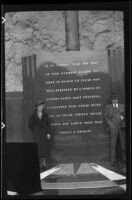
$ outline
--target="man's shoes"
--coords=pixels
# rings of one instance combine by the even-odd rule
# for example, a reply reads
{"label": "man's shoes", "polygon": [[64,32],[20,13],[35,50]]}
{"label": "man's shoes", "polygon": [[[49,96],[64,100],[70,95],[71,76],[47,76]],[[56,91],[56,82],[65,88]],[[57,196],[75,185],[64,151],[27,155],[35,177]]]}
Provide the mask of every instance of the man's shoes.
{"label": "man's shoes", "polygon": [[111,165],[111,167],[115,167],[116,166],[116,162],[112,162]]}
{"label": "man's shoes", "polygon": [[125,174],[126,172],[126,167],[123,167],[122,170]]}

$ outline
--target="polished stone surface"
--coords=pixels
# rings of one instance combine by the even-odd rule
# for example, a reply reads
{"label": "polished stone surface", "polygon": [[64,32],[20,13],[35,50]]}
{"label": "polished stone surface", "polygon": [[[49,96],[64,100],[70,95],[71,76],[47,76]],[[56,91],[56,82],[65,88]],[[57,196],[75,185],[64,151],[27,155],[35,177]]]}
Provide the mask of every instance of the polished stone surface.
{"label": "polished stone surface", "polygon": [[[74,162],[72,163],[63,163],[52,166],[53,167],[49,166],[49,169],[40,173],[40,175],[42,191],[38,191],[37,193],[31,194],[28,195],[29,198],[37,197],[38,196],[43,198],[44,197],[52,196],[53,197],[65,195],[70,197],[70,195],[75,196],[79,195],[79,197],[85,196],[86,197],[90,195],[94,196],[103,195],[122,195],[120,196],[126,195],[127,188],[126,179],[126,166],[120,162],[118,162],[113,168],[109,162],[92,163],[84,162],[85,163],[78,162]],[[8,191],[8,196],[11,198],[18,197],[16,198],[20,198],[22,197],[12,191]]]}
{"label": "polished stone surface", "polygon": [[45,191],[45,195],[92,195],[103,194],[101,195],[108,194],[125,194],[126,190],[126,183],[125,166],[119,167],[120,162],[115,168],[111,167],[110,163],[65,163],[59,165],[57,170],[57,167],[46,171],[40,174],[45,174],[45,178],[41,178],[41,183],[42,189],[46,190]]}

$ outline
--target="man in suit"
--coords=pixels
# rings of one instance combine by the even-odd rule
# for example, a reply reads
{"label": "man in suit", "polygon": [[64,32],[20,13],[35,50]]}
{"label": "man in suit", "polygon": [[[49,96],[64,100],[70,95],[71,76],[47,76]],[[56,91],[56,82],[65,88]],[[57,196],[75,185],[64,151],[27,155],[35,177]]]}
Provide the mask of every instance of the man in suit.
{"label": "man in suit", "polygon": [[105,120],[108,127],[110,133],[111,151],[111,164],[113,167],[116,163],[116,148],[118,136],[119,136],[121,149],[122,159],[124,162],[125,142],[124,132],[125,126],[125,108],[124,104],[119,104],[117,95],[114,93],[112,93],[111,100],[111,104],[107,105],[106,104],[105,111]]}

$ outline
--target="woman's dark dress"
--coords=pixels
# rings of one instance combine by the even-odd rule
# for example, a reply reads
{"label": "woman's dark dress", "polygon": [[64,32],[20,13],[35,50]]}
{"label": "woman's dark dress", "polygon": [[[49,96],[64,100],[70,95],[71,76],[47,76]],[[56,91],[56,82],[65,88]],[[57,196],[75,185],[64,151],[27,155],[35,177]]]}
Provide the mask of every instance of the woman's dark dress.
{"label": "woman's dark dress", "polygon": [[29,127],[32,131],[33,133],[33,141],[37,143],[38,145],[38,150],[39,158],[45,158],[50,156],[50,139],[47,139],[47,134],[49,133],[50,135],[50,121],[47,113],[43,110],[41,119],[39,118],[37,114],[37,110],[35,110],[29,119]]}

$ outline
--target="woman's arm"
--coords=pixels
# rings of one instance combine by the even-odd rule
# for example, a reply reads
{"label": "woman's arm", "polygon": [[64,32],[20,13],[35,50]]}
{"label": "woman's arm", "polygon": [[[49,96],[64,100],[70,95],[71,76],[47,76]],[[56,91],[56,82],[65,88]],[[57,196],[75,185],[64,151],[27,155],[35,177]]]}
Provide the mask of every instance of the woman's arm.
{"label": "woman's arm", "polygon": [[51,131],[50,127],[51,125],[50,123],[50,119],[47,113],[46,115],[46,128],[47,138],[50,139],[51,139]]}
{"label": "woman's arm", "polygon": [[35,124],[35,120],[34,113],[30,116],[28,123],[28,126],[31,130],[33,132]]}

